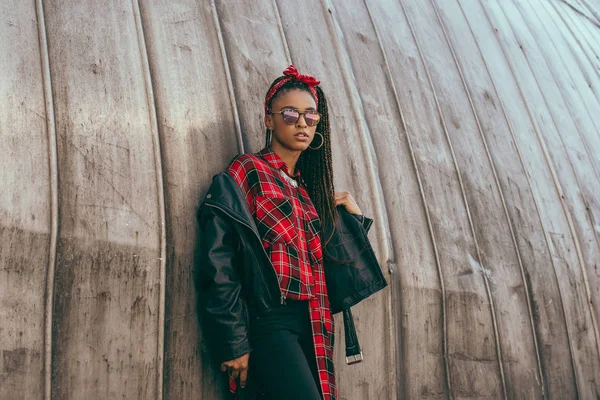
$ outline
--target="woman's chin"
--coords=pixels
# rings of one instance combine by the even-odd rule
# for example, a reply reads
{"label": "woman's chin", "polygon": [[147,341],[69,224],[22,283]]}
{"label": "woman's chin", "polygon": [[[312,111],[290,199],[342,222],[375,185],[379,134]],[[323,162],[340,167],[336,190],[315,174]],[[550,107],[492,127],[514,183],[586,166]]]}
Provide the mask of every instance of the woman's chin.
{"label": "woman's chin", "polygon": [[300,142],[296,141],[288,144],[288,149],[295,151],[303,151],[307,150],[310,144],[307,140],[307,142]]}

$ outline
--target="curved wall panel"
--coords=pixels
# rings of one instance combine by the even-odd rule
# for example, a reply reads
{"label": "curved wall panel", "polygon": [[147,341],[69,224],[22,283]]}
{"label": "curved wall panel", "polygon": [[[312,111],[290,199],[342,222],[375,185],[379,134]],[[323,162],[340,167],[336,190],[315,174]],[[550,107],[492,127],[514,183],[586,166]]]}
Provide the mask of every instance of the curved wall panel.
{"label": "curved wall panel", "polygon": [[44,393],[45,315],[47,275],[51,264],[52,209],[50,160],[51,142],[48,130],[45,104],[43,70],[40,54],[44,49],[40,47],[36,22],[36,9],[33,1],[7,1],[0,4],[0,102],[0,244],[0,398],[30,399],[42,397]]}

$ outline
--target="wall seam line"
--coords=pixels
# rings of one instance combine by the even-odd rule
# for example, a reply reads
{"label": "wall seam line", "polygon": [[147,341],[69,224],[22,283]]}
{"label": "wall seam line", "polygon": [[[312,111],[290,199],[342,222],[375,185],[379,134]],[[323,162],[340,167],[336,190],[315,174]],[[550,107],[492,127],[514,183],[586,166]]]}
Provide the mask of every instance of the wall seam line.
{"label": "wall seam line", "polygon": [[51,75],[45,17],[42,0],[36,0],[35,5],[42,72],[45,107],[45,116],[48,142],[51,209],[50,224],[51,226],[48,265],[46,276],[45,301],[44,336],[44,391],[43,395],[46,400],[50,400],[52,396],[52,353],[53,331],[54,291],[54,287],[58,242],[59,220],[59,200],[58,193],[59,189],[58,168],[58,150]]}
{"label": "wall seam line", "polygon": [[162,160],[161,141],[157,115],[157,108],[150,63],[148,56],[147,43],[144,32],[144,27],[140,11],[139,0],[132,0],[132,5],[136,27],[138,44],[146,94],[148,113],[153,145],[156,176],[157,197],[160,228],[159,287],[158,326],[156,378],[156,400],[163,399],[164,378],[165,326],[166,284],[166,248],[167,244],[165,190],[164,179],[164,166]]}
{"label": "wall seam line", "polygon": [[272,3],[275,10],[275,16],[277,20],[277,25],[282,41],[287,58],[288,64],[294,64],[292,59],[291,54],[285,33],[278,5],[276,0],[272,0]]}
{"label": "wall seam line", "polygon": [[212,9],[213,18],[215,25],[220,50],[225,72],[229,96],[232,108],[238,143],[238,149],[241,154],[245,153],[245,147],[241,128],[241,124],[233,82],[231,74],[231,70],[226,50],[221,26],[217,8],[214,0],[211,0],[210,4]]}

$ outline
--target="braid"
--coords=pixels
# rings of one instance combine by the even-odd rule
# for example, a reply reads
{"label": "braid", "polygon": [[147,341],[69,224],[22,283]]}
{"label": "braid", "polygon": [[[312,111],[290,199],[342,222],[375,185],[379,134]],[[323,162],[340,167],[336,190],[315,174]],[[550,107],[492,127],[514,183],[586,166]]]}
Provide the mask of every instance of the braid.
{"label": "braid", "polygon": [[308,192],[322,221],[322,232],[328,231],[332,232],[331,236],[325,240],[324,246],[328,243],[331,238],[336,221],[335,198],[333,179],[330,123],[329,118],[327,100],[321,88],[318,86],[316,87],[318,98],[318,111],[321,115],[321,119],[317,127],[316,132],[320,133],[324,142],[322,146],[316,150],[309,149],[303,152],[299,158],[297,164],[305,181]]}
{"label": "braid", "polygon": [[[333,178],[330,124],[326,97],[321,87],[315,86],[318,98],[318,108],[321,118],[315,131],[321,134],[324,142],[322,146],[316,150],[308,149],[302,153],[297,162],[297,167],[300,171],[310,197],[322,222],[321,232],[329,231],[332,235],[323,242],[323,247],[327,244],[333,235],[336,219],[335,193],[334,189]],[[286,83],[273,95],[268,104],[269,111],[273,102],[278,96],[288,91],[298,89],[310,92],[307,84],[293,80]],[[272,132],[267,128],[265,147],[269,147],[271,139]],[[282,76],[276,79],[271,86],[272,87],[286,76]]]}

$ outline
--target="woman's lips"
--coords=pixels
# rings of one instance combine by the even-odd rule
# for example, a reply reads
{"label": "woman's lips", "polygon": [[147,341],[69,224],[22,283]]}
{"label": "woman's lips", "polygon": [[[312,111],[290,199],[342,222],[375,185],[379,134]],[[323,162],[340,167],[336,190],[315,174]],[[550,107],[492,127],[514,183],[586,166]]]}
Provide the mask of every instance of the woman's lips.
{"label": "woman's lips", "polygon": [[308,134],[302,132],[294,135],[295,139],[301,141],[307,141],[309,139]]}

